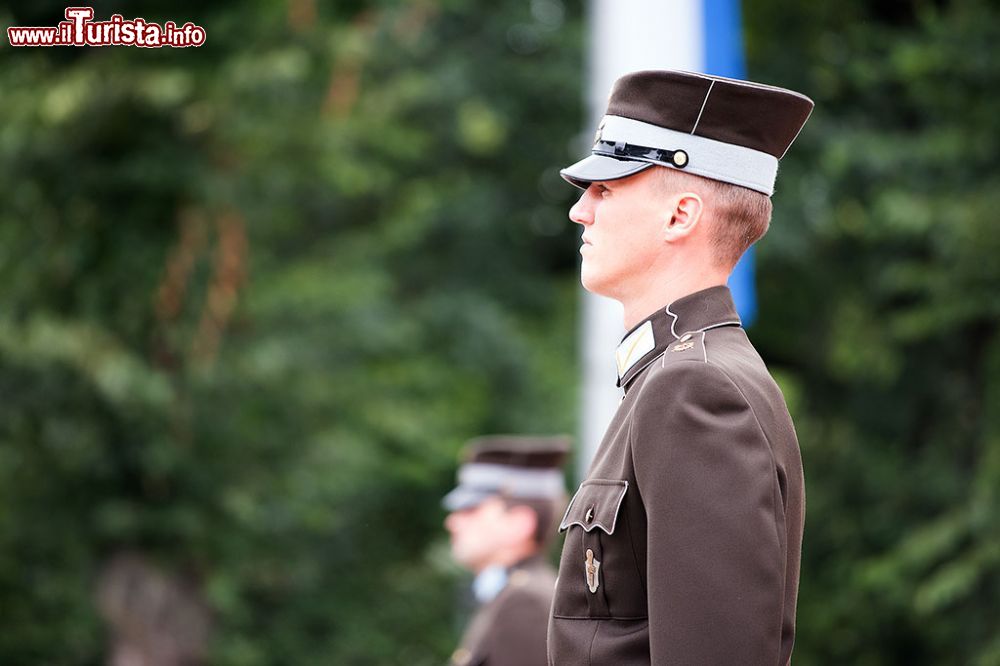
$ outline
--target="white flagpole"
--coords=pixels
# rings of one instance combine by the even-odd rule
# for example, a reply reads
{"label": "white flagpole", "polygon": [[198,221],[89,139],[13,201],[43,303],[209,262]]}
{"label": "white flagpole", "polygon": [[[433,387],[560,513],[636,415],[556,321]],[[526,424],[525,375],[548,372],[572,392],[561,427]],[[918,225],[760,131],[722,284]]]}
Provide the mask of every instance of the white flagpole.
{"label": "white flagpole", "polygon": [[[611,85],[621,74],[642,69],[678,69],[700,72],[704,66],[702,27],[702,0],[591,0],[589,7],[589,81],[586,94],[589,124],[584,132],[585,148],[589,150],[593,134],[606,108]],[[577,472],[582,479],[623,394],[616,386],[614,350],[624,333],[622,306],[612,300],[583,292],[582,315],[583,384],[580,432],[581,445]]]}

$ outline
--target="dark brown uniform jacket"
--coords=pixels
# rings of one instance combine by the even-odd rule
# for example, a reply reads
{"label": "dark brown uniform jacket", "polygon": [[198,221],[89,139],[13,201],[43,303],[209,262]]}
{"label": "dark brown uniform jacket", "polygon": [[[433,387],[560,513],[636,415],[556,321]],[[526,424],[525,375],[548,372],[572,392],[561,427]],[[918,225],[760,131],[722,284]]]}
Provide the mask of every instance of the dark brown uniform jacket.
{"label": "dark brown uniform jacket", "polygon": [[[742,329],[727,287],[714,287],[680,299],[634,328],[619,349],[619,367],[625,395],[602,441],[587,476],[571,502],[560,527],[566,533],[548,638],[549,662],[560,666],[656,664],[703,666],[788,664],[792,649],[804,508],[803,478],[797,439],[781,393]],[[631,348],[640,358],[626,358]]]}
{"label": "dark brown uniform jacket", "polygon": [[469,625],[458,648],[452,656],[451,663],[455,666],[544,666],[546,662],[546,626],[550,612],[556,575],[554,569],[538,556],[511,568],[506,585],[494,599],[479,608]]}

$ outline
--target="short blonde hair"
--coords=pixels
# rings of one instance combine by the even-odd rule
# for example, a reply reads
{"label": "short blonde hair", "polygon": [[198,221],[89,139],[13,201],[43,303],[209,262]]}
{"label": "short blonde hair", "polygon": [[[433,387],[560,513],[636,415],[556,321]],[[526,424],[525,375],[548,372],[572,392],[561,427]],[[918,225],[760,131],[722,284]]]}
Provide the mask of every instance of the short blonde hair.
{"label": "short blonde hair", "polygon": [[664,167],[659,167],[664,186],[673,194],[682,189],[689,189],[701,195],[712,219],[711,234],[715,260],[721,265],[732,269],[744,253],[765,234],[768,229],[772,213],[772,203],[767,195],[747,188],[706,178]]}

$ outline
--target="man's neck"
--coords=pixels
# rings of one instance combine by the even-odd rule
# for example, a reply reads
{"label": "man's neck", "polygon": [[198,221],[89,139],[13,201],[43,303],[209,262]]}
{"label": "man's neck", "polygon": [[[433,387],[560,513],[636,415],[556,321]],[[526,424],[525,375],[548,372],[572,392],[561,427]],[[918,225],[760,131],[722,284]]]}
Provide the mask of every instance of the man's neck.
{"label": "man's neck", "polygon": [[498,551],[494,555],[489,562],[484,563],[475,572],[477,574],[489,567],[498,566],[508,569],[538,554],[539,550],[536,544],[532,543],[525,543]]}
{"label": "man's neck", "polygon": [[633,297],[619,299],[624,308],[624,321],[626,330],[630,330],[657,310],[668,305],[678,299],[701,290],[726,284],[729,274],[719,270],[711,269],[697,272],[689,271],[667,279],[655,281],[643,288]]}

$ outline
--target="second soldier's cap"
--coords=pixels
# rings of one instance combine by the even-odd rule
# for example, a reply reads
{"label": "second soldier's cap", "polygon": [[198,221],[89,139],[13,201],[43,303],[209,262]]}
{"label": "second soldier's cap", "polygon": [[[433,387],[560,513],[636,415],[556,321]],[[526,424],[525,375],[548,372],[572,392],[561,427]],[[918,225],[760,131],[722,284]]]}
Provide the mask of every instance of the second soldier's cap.
{"label": "second soldier's cap", "polygon": [[476,506],[491,496],[498,495],[513,499],[558,499],[565,494],[565,480],[561,468],[570,449],[570,439],[565,436],[537,436],[493,435],[472,440],[465,446],[465,461],[458,470],[458,485],[443,498],[443,506],[449,511],[458,511]]}
{"label": "second soldier's cap", "polygon": [[616,180],[637,173],[656,164],[758,191],[769,196],[773,194],[779,161],[800,132],[814,107],[811,99],[791,90],[745,81],[680,71],[652,70],[629,73],[617,80],[611,92],[606,113],[598,128],[591,155],[560,172],[567,181],[585,190],[591,182]]}

